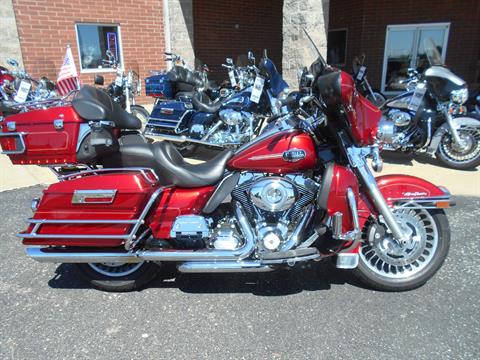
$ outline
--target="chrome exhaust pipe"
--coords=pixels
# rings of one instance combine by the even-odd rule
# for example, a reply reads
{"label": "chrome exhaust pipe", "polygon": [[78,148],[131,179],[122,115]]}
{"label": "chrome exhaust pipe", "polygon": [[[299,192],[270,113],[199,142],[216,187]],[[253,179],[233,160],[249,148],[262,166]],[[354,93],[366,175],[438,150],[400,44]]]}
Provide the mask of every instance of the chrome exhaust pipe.
{"label": "chrome exhaust pipe", "polygon": [[255,248],[255,239],[253,231],[243,210],[239,203],[235,203],[235,213],[245,240],[244,245],[238,249],[234,250],[217,250],[213,249],[199,250],[142,250],[135,252],[82,252],[66,251],[61,249],[57,250],[50,248],[27,248],[26,251],[28,256],[40,262],[75,263],[92,263],[113,262],[132,263],[144,261],[163,261],[184,262],[197,261],[201,262],[212,261],[235,261],[242,260],[251,255]]}
{"label": "chrome exhaust pipe", "polygon": [[182,273],[236,273],[243,272],[241,273],[250,272],[269,272],[275,270],[268,266],[262,264],[258,261],[253,261],[235,262],[232,261],[228,262],[188,262],[178,265],[178,271]]}
{"label": "chrome exhaust pipe", "polygon": [[136,263],[144,260],[138,257],[134,253],[108,252],[76,252],[46,248],[31,247],[26,249],[27,256],[39,262],[62,263],[104,263],[108,262],[115,263],[113,262],[126,263]]}

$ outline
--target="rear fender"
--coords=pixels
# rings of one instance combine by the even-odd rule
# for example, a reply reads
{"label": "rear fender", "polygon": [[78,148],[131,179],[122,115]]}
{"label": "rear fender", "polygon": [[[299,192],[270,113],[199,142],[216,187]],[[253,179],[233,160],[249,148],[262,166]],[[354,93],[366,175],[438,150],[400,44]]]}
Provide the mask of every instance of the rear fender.
{"label": "rear fender", "polygon": [[[440,143],[441,139],[445,133],[449,131],[449,125],[446,123],[444,123],[436,130],[429,145],[426,151],[430,154],[434,154],[437,150],[438,146]],[[467,128],[480,128],[480,120],[476,119],[472,117],[457,117],[452,120],[453,125],[456,129]]]}

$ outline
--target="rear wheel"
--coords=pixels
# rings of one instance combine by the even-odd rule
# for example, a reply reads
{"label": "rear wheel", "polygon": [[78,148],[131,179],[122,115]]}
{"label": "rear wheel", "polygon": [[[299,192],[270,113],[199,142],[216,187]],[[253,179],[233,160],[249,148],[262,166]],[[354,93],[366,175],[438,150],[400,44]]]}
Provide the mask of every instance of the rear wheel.
{"label": "rear wheel", "polygon": [[76,264],[84,278],[95,288],[106,291],[119,292],[126,292],[140,289],[156,277],[160,270],[160,265],[150,262],[141,262],[139,263],[88,263]]}
{"label": "rear wheel", "polygon": [[444,164],[449,167],[456,169],[471,169],[480,165],[480,128],[462,128],[457,131],[463,146],[457,146],[453,140],[450,133],[446,132],[441,139],[435,156]]}
{"label": "rear wheel", "polygon": [[401,291],[410,290],[423,285],[436,273],[443,263],[448,253],[450,241],[450,230],[447,218],[444,212],[436,209],[419,209],[412,206],[394,210],[394,214],[402,228],[410,235],[410,239],[406,244],[398,245],[394,241],[384,225],[373,223],[367,226],[364,232],[364,237],[359,254],[359,263],[355,273],[360,280],[370,287],[378,290],[389,291]]}

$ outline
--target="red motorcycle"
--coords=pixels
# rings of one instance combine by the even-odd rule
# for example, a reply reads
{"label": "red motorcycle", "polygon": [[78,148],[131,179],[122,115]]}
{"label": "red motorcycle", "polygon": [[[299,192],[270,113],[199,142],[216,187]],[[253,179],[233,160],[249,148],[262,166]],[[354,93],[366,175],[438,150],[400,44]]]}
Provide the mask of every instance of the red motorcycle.
{"label": "red motorcycle", "polygon": [[[164,263],[173,262],[182,273],[266,272],[308,261],[332,258],[339,269],[354,269],[354,273],[372,288],[394,291],[413,289],[428,281],[443,263],[449,249],[450,231],[444,209],[452,205],[448,191],[416,177],[397,175],[374,177],[367,165],[366,158],[373,157],[372,168],[380,170],[379,143],[388,139],[387,128],[382,127],[381,112],[356,91],[353,79],[348,74],[328,66],[318,53],[318,58],[304,74],[306,93],[297,102],[297,110],[277,119],[262,135],[234,151],[227,149],[203,164],[188,164],[172,144],[165,142],[151,143],[125,140],[111,152],[104,140],[95,158],[103,166],[61,176],[59,182],[46,188],[41,199],[34,199],[28,229],[20,234],[28,256],[40,262],[75,263],[92,286],[108,291],[128,291],[144,286],[160,272]],[[9,156],[24,156],[32,163],[65,163],[78,161],[76,144],[82,135],[81,126],[89,121],[91,127],[100,127],[110,113],[109,104],[81,97],[68,106],[45,109],[45,117],[62,119],[64,128],[56,128],[57,137],[33,132],[35,124],[22,120],[25,114],[6,118],[3,125],[2,147],[12,149],[11,139],[26,149],[23,153]],[[9,137],[8,122],[14,122],[23,129]],[[121,137],[111,135],[110,140],[116,144]],[[111,126],[111,134],[118,133],[118,127]],[[49,152],[35,150],[51,147]]]}

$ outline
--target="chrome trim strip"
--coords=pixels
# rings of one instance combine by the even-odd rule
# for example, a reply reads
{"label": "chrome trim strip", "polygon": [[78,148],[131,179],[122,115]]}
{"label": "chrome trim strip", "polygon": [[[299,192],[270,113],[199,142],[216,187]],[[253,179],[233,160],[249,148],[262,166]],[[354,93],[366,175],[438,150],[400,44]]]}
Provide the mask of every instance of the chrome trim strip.
{"label": "chrome trim strip", "polygon": [[253,156],[248,159],[248,160],[255,161],[265,160],[272,159],[283,158],[283,153],[278,153],[274,154],[264,155]]}
{"label": "chrome trim strip", "polygon": [[25,142],[23,137],[29,133],[23,132],[2,133],[0,131],[0,137],[13,137],[18,136],[20,141],[21,149],[13,150],[3,150],[2,149],[1,154],[11,155],[16,154],[22,154],[25,152],[26,148]]}
{"label": "chrome trim strip", "polygon": [[[72,199],[72,204],[110,204],[114,201],[117,191],[116,189],[104,190],[97,189],[99,190],[75,190]],[[86,199],[106,199],[102,201],[89,201]]]}

